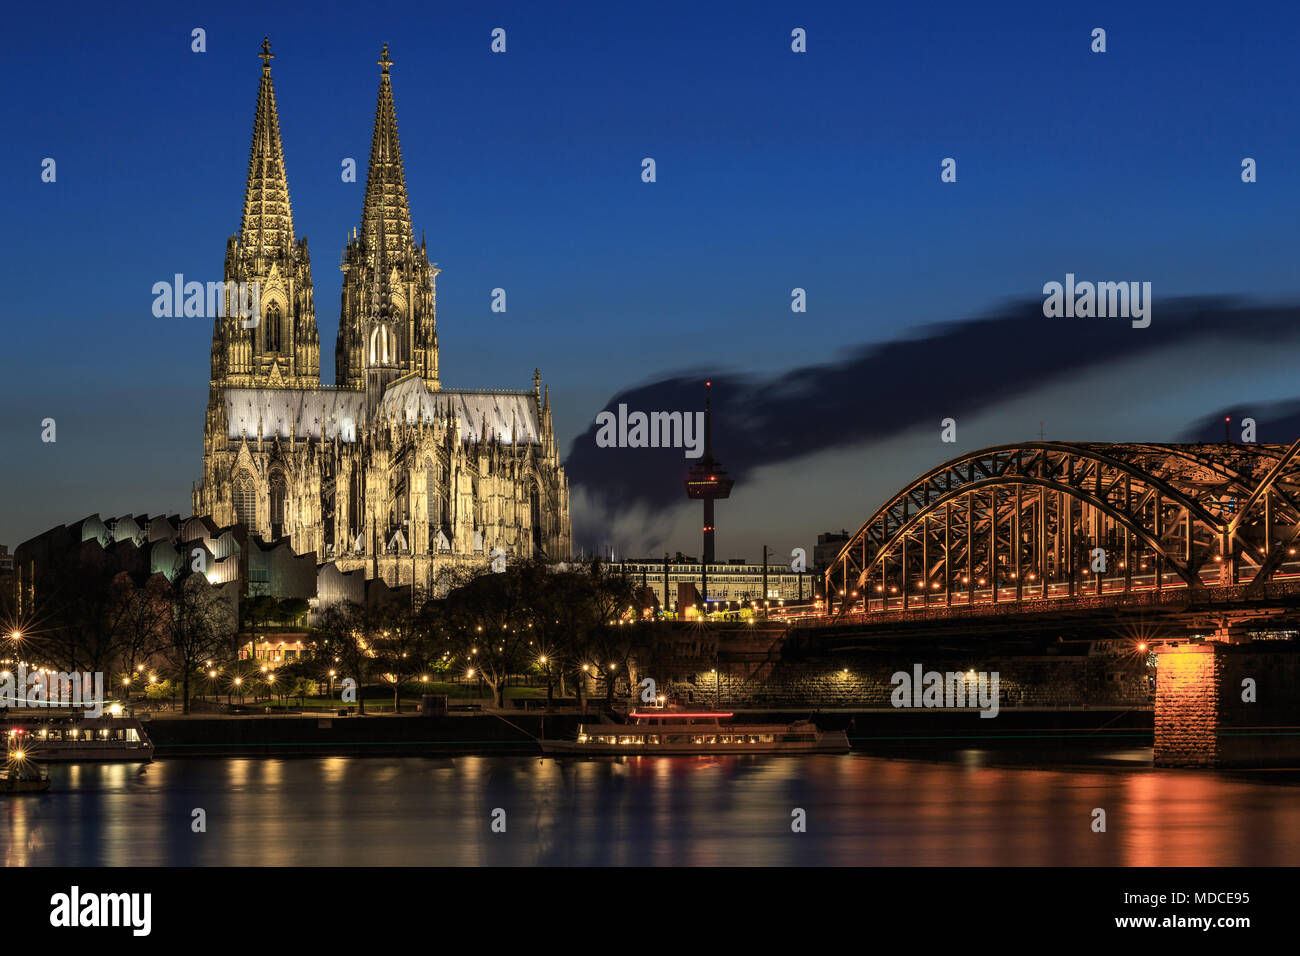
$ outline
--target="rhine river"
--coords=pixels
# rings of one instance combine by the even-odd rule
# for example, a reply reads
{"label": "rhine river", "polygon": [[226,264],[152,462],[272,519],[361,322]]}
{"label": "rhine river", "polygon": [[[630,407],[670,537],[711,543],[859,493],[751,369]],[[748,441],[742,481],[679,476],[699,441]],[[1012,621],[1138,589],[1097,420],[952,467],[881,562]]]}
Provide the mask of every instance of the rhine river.
{"label": "rhine river", "polygon": [[[855,755],[793,757],[554,759],[508,757],[159,760],[149,765],[54,765],[47,795],[2,798],[4,863],[9,866],[250,865],[256,866],[587,865],[1279,865],[1300,863],[1300,781],[1295,773],[1152,770],[1148,748],[1089,754],[1086,763],[1007,766],[1007,756],[968,749],[934,761]],[[1092,831],[1094,808],[1107,811],[1106,833]],[[791,831],[796,808],[806,813],[806,832]],[[492,832],[493,812],[505,810],[505,833]],[[192,832],[195,809],[206,814],[206,832]]]}

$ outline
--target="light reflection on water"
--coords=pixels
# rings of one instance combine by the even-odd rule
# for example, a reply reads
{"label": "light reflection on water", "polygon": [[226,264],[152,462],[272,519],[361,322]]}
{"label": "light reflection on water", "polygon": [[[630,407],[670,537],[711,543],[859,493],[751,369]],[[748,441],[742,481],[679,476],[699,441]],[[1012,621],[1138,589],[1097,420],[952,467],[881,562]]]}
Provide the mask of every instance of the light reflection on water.
{"label": "light reflection on water", "polygon": [[[765,865],[1279,865],[1300,861],[1300,789],[1291,775],[1150,770],[1150,749],[1116,750],[1104,755],[1107,767],[1027,769],[996,765],[998,754],[970,748],[941,763],[861,755],[764,758],[640,758],[595,760],[489,757],[163,760],[150,765],[52,765],[53,790],[44,796],[0,797],[5,865]],[[492,810],[506,809],[507,833],[490,832]],[[1090,825],[1097,806],[1107,811],[1107,833],[1094,833]],[[807,833],[791,832],[792,809],[807,811]],[[207,833],[190,830],[194,808],[207,811]]]}

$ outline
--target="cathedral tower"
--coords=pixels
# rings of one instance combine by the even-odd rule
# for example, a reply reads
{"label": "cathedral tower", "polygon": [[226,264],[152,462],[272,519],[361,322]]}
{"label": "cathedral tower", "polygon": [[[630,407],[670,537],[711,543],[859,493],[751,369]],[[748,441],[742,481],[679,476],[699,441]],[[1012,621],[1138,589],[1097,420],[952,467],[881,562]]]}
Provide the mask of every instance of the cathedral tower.
{"label": "cathedral tower", "polygon": [[[429,262],[424,241],[415,246],[389,71],[393,63],[384,44],[380,60],[381,73],[361,223],[347,241],[341,268],[344,276],[336,359],[336,381],[338,388],[365,389],[372,364],[393,365],[400,375],[415,373],[432,389],[439,389],[434,283],[439,270]],[[382,330],[372,323],[381,309],[387,317]],[[383,360],[384,351],[371,346],[388,344],[388,360]]]}
{"label": "cathedral tower", "polygon": [[226,283],[257,283],[259,316],[241,318],[229,307],[225,317],[215,318],[212,355],[212,381],[218,385],[316,387],[320,384],[319,337],[315,316],[310,261],[306,238],[295,241],[289,193],[272,79],[270,43],[264,38],[261,55],[262,67],[240,230],[228,240],[224,274]]}

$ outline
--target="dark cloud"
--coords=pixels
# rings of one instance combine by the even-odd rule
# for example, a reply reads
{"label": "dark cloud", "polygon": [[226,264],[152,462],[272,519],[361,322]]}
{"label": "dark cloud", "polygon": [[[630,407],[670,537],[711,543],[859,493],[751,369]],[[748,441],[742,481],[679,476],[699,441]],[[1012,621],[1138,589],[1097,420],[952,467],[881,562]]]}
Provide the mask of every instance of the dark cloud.
{"label": "dark cloud", "polygon": [[[1104,363],[1217,340],[1233,346],[1276,342],[1300,332],[1300,305],[1255,305],[1227,297],[1155,300],[1150,327],[1136,330],[1127,320],[1110,318],[1045,319],[1041,300],[1015,302],[982,317],[921,328],[914,337],[873,345],[826,342],[827,351],[838,358],[765,378],[727,374],[681,374],[628,389],[613,396],[605,407],[611,411],[624,402],[631,411],[702,410],[706,376],[713,380],[714,452],[739,484],[758,467],[794,460],[812,453],[884,439],[924,421],[937,429],[942,418],[967,416],[1002,401]],[[572,485],[614,513],[639,507],[653,511],[684,499],[683,480],[691,463],[680,450],[599,448],[594,423],[572,443],[566,463]],[[1159,388],[1159,375],[1132,383],[1135,401]],[[1269,420],[1266,432],[1292,435],[1300,432]],[[1269,440],[1261,419],[1261,441]]]}
{"label": "dark cloud", "polygon": [[[1242,420],[1251,417],[1255,422],[1255,441],[1259,443],[1290,444],[1300,437],[1300,398],[1284,401],[1236,405],[1218,410],[1192,423],[1179,437],[1180,442],[1224,442],[1225,436],[1234,443],[1242,440]],[[1231,420],[1226,423],[1228,427],[1225,434],[1225,418]]]}

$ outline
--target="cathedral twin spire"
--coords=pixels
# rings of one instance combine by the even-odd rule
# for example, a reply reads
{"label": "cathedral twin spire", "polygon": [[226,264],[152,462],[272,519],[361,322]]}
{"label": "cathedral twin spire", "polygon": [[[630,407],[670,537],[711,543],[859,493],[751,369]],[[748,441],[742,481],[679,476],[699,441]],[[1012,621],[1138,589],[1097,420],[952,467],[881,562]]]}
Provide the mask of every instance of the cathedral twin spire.
{"label": "cathedral twin spire", "polygon": [[[393,63],[385,43],[378,63],[381,73],[360,229],[347,241],[343,258],[344,283],[336,359],[337,386],[356,389],[364,387],[375,323],[383,316],[387,359],[383,364],[403,374],[419,373],[431,388],[439,388],[434,283],[438,270],[428,260],[424,244],[415,245],[389,70]],[[306,240],[295,241],[290,199],[270,64],[270,40],[264,39],[260,55],[262,67],[240,231],[228,246],[226,280],[259,282],[263,320],[251,332],[220,321],[214,331],[213,381],[229,385],[319,385],[319,349]]]}

